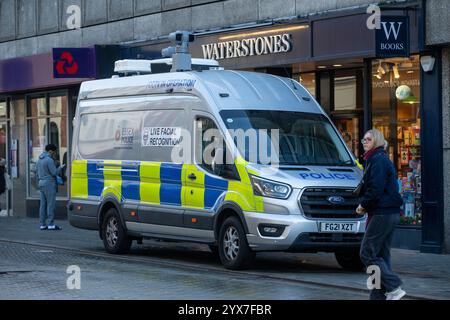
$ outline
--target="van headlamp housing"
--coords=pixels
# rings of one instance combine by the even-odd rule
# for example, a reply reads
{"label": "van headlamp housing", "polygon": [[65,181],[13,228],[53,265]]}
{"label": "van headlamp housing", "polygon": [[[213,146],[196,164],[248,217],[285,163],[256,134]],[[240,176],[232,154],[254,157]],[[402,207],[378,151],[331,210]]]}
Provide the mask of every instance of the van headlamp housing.
{"label": "van headlamp housing", "polygon": [[251,183],[252,181],[253,191],[255,195],[274,198],[283,199],[287,199],[290,195],[292,191],[292,187],[290,185],[270,180],[257,177],[253,175],[250,175]]}

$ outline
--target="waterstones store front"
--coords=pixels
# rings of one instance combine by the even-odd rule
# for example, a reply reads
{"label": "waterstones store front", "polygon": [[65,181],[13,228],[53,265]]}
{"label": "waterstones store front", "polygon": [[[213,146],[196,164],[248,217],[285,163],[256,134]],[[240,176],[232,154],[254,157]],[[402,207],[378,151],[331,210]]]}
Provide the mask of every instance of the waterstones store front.
{"label": "waterstones store front", "polygon": [[[440,52],[431,50],[423,46],[423,11],[418,7],[382,9],[380,29],[369,29],[366,23],[370,15],[362,10],[342,12],[332,15],[316,16],[312,20],[286,23],[260,25],[251,27],[198,35],[190,50],[194,58],[205,58],[218,60],[221,66],[227,69],[247,70],[268,73],[292,78],[301,82],[319,102],[334,122],[352,152],[362,161],[363,152],[361,141],[365,131],[373,127],[382,131],[389,143],[388,153],[398,172],[398,186],[404,200],[401,221],[395,235],[394,246],[398,247],[438,253],[442,252],[443,235],[442,182],[442,163],[441,94],[438,83],[441,70]],[[130,45],[122,56],[151,59],[159,58],[161,50],[171,44],[167,42]],[[434,58],[435,62],[432,70],[425,72],[421,65],[422,57]]]}

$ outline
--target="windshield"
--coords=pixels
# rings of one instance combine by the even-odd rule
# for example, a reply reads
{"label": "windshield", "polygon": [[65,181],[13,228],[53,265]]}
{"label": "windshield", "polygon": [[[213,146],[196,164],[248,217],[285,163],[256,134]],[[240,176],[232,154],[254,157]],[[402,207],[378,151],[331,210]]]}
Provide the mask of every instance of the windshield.
{"label": "windshield", "polygon": [[[353,160],[333,127],[324,115],[299,112],[256,110],[224,110],[220,112],[223,120],[235,142],[237,148],[246,161],[267,164],[267,162],[263,162],[261,155],[265,154],[270,157],[272,152],[277,149],[274,145],[278,139],[278,157],[279,165],[316,165],[339,166],[354,166]],[[245,143],[238,143],[236,131],[245,131]],[[267,142],[273,136],[272,144]],[[253,134],[255,132],[264,134]]]}

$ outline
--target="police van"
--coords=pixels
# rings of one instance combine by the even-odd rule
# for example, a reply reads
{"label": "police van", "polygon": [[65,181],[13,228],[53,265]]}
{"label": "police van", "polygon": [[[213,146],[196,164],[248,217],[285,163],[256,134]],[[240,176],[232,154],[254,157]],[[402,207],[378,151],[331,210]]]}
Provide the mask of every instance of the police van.
{"label": "police van", "polygon": [[[133,240],[154,239],[203,243],[219,254],[222,264],[228,269],[242,269],[250,266],[256,253],[264,251],[313,252],[333,252],[342,268],[356,270],[363,268],[359,256],[359,248],[365,229],[366,217],[354,213],[359,201],[353,192],[363,176],[358,163],[326,114],[304,87],[294,80],[262,73],[223,70],[211,61],[194,61],[186,51],[187,43],[193,38],[185,32],[177,32],[170,36],[178,43],[171,59],[160,61],[141,61],[125,60],[116,62],[116,71],[123,75],[108,79],[85,82],[81,85],[74,125],[70,181],[69,220],[72,226],[85,229],[97,230],[107,252],[117,254],[128,252]],[[238,144],[239,136],[236,132],[244,134],[244,139]],[[157,69],[172,72],[154,73]],[[267,157],[276,161],[268,162]]]}

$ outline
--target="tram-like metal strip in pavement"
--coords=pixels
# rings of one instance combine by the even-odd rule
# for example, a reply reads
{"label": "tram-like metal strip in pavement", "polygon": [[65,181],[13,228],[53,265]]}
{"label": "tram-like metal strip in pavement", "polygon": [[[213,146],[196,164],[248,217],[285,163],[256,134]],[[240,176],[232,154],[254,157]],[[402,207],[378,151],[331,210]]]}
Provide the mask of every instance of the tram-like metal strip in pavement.
{"label": "tram-like metal strip in pavement", "polygon": [[[108,259],[125,261],[143,263],[150,263],[165,267],[171,267],[179,269],[210,272],[212,271],[236,277],[246,277],[251,276],[257,278],[267,279],[284,282],[307,285],[315,287],[319,287],[350,291],[354,292],[363,293],[368,295],[368,290],[352,287],[306,280],[286,278],[272,275],[266,275],[249,271],[233,271],[225,269],[221,267],[208,267],[201,265],[195,265],[190,263],[165,261],[149,257],[144,258],[126,255],[114,255],[106,253],[102,253],[66,247],[31,242],[15,241],[0,238],[0,242],[25,245],[60,250],[89,256],[100,257]],[[416,296],[407,294],[406,299],[421,300],[436,300],[436,297]]]}

